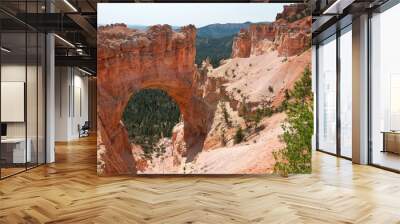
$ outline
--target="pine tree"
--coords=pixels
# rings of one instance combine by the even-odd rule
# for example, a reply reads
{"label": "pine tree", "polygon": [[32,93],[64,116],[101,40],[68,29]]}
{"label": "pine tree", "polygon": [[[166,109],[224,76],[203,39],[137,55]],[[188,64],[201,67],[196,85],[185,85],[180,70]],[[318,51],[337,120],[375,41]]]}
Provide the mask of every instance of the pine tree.
{"label": "pine tree", "polygon": [[239,128],[238,128],[234,137],[234,143],[237,144],[242,142],[244,138],[244,136],[242,128],[239,126]]}
{"label": "pine tree", "polygon": [[[123,123],[127,129],[130,141],[136,144],[141,145],[146,157],[150,158],[153,153],[157,152],[156,142],[157,144],[161,137],[171,137],[173,127],[179,122],[180,116],[180,112],[178,107],[174,101],[164,91],[152,89],[147,89],[135,93],[127,105],[123,115]],[[164,150],[157,150],[161,152]]]}
{"label": "pine tree", "polygon": [[286,110],[287,118],[286,122],[282,126],[284,131],[282,138],[286,145],[284,149],[274,152],[274,155],[276,162],[274,169],[276,173],[286,176],[293,173],[311,173],[311,140],[313,132],[313,117],[312,104],[313,100],[311,86],[311,73],[308,66],[304,71],[300,80],[296,82],[292,91],[290,91],[290,99],[287,103]]}

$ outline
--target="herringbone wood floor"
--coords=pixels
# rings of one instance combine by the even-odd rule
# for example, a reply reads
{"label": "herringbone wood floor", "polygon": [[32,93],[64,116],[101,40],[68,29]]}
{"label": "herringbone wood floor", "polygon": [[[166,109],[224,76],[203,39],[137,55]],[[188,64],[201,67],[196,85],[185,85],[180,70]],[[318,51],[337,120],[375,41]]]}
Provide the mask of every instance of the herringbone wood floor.
{"label": "herringbone wood floor", "polygon": [[310,175],[298,175],[287,178],[272,176],[182,177],[132,177],[128,176],[112,177],[97,177],[96,172],[96,143],[94,138],[87,138],[81,141],[57,145],[57,163],[40,167],[10,178],[0,181],[0,223],[175,223],[320,223],[400,223],[400,175],[371,167],[353,165],[348,161],[320,153],[315,153],[313,159],[314,172]]}

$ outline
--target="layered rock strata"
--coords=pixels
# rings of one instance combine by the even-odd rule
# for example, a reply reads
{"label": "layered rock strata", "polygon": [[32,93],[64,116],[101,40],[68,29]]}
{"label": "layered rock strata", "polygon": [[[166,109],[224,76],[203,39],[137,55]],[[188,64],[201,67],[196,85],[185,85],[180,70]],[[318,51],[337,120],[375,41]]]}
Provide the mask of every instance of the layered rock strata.
{"label": "layered rock strata", "polygon": [[277,50],[279,56],[289,57],[295,55],[297,55],[301,53],[311,45],[311,17],[309,16],[297,19],[297,17],[302,15],[306,9],[302,4],[297,4],[295,5],[285,6],[284,11],[277,15],[275,22],[271,23],[253,24],[247,29],[242,29],[238,35],[234,39],[232,49],[232,58],[246,58],[251,56],[249,55],[259,55]]}

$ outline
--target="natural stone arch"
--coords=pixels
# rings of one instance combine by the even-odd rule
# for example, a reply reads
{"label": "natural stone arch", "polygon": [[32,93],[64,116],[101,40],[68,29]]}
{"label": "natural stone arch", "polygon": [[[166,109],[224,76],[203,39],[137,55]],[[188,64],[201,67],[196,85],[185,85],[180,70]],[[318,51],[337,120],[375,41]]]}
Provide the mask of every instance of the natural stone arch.
{"label": "natural stone arch", "polygon": [[129,29],[123,23],[99,28],[98,37],[98,124],[99,140],[98,169],[101,174],[112,174],[135,173],[136,171],[127,132],[121,121],[122,114],[132,94],[143,89],[160,89],[166,92],[179,106],[184,122],[184,139],[190,150],[186,153],[192,156],[202,149],[202,144],[207,133],[207,124],[210,114],[207,104],[198,95],[196,86],[195,47],[196,30],[194,26],[183,27],[180,32],[174,32],[169,25],[159,25],[151,27],[145,32]]}

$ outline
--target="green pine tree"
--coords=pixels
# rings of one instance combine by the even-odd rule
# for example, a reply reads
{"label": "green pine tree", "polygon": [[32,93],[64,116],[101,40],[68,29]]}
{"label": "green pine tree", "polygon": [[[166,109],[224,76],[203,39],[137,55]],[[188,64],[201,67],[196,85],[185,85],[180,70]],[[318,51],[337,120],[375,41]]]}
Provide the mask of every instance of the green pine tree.
{"label": "green pine tree", "polygon": [[236,144],[241,143],[244,139],[244,135],[243,130],[239,125],[239,127],[236,132],[234,138],[234,143]]}
{"label": "green pine tree", "polygon": [[142,146],[146,158],[150,158],[153,153],[161,154],[164,151],[158,149],[155,144],[163,137],[171,137],[173,128],[179,121],[180,117],[180,112],[178,106],[171,97],[169,97],[167,93],[161,90],[153,89],[146,89],[135,93],[128,103],[123,115],[123,122],[127,129],[129,136],[131,142]]}
{"label": "green pine tree", "polygon": [[295,173],[311,173],[311,140],[313,132],[313,97],[311,87],[311,73],[309,68],[307,67],[304,71],[300,80],[296,82],[292,91],[290,91],[290,100],[287,102],[286,107],[287,120],[282,126],[284,131],[282,138],[286,145],[286,147],[278,151],[274,152],[274,156],[276,163],[274,168],[275,172],[284,176]]}

